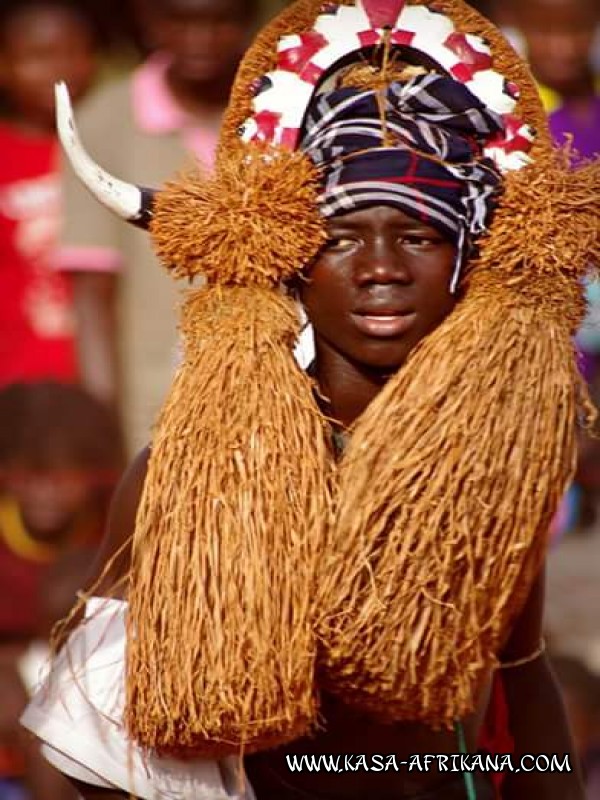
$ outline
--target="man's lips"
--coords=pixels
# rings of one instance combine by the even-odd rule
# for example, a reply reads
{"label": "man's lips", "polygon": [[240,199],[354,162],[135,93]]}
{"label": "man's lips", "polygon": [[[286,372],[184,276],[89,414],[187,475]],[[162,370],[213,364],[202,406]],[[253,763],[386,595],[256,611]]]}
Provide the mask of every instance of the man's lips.
{"label": "man's lips", "polygon": [[377,338],[392,338],[406,333],[414,323],[416,316],[415,312],[409,311],[401,311],[390,309],[381,310],[363,311],[359,311],[351,313],[352,319],[358,330],[363,334]]}

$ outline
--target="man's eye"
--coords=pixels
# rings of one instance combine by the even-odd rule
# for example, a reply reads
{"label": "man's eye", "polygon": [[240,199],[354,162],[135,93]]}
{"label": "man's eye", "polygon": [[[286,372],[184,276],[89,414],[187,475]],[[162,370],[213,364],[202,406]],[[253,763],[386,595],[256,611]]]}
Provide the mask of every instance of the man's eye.
{"label": "man's eye", "polygon": [[426,247],[438,245],[441,241],[439,237],[431,235],[417,234],[405,234],[400,237],[400,242],[409,246],[418,247]]}
{"label": "man's eye", "polygon": [[346,237],[330,237],[326,243],[324,247],[328,250],[342,250],[352,246],[355,242],[351,239]]}

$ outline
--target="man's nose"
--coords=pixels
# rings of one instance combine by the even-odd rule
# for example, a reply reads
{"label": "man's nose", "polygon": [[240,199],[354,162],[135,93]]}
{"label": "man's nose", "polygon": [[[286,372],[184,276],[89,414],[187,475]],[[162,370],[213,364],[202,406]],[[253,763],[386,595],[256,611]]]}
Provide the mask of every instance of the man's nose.
{"label": "man's nose", "polygon": [[396,283],[408,284],[413,279],[406,262],[394,241],[382,237],[372,242],[370,246],[365,248],[355,273],[355,277],[359,285]]}

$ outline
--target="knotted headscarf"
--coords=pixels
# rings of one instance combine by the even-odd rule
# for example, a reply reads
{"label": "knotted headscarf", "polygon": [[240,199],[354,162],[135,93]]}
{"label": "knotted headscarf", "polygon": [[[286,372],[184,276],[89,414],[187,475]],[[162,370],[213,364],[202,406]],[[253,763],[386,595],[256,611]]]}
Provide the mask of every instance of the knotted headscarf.
{"label": "knotted headscarf", "polygon": [[394,81],[382,91],[364,90],[349,86],[324,92],[309,108],[301,148],[321,171],[323,191],[320,197],[320,211],[326,218],[379,204],[390,205],[431,226],[458,245],[466,234],[472,238],[485,231],[499,192],[502,177],[494,163],[483,155],[483,147],[489,137],[504,130],[502,118],[484,105],[467,87],[449,78],[433,73],[415,76],[407,82]]}

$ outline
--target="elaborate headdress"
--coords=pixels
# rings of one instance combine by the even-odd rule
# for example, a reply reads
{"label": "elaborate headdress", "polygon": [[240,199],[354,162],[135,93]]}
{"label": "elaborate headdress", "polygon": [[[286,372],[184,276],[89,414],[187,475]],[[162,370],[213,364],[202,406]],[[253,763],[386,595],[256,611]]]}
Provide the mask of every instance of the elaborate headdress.
{"label": "elaborate headdress", "polygon": [[[566,155],[553,149],[533,79],[493,26],[460,0],[365,0],[329,2],[298,0],[262,31],[241,65],[225,120],[214,178],[182,177],[157,194],[118,184],[83,157],[67,114],[62,121],[63,138],[92,189],[133,221],[149,220],[158,253],[175,276],[205,275],[208,287],[190,292],[181,312],[186,355],[156,426],[149,469],[135,531],[129,589],[128,728],[142,744],[169,750],[193,748],[209,754],[264,747],[297,737],[315,722],[319,684],[392,719],[447,726],[473,708],[478,691],[540,567],[550,521],[573,470],[579,382],[570,338],[581,316],[580,279],[599,254],[597,165],[569,172]],[[487,116],[473,170],[489,161],[493,174],[505,173],[493,223],[466,267],[457,308],[417,349],[357,421],[346,453],[334,468],[326,420],[320,415],[310,382],[291,357],[298,326],[294,304],[281,290],[282,283],[307,267],[325,239],[316,149],[299,150],[310,105],[329,80],[353,62],[373,72],[367,86],[386,93],[393,81],[406,98],[406,85],[450,78],[467,89]],[[481,235],[488,215],[476,212],[479,196],[466,194],[464,214],[443,221]],[[386,72],[394,58],[409,68],[408,78]],[[373,69],[368,57],[381,49],[386,62]]]}

